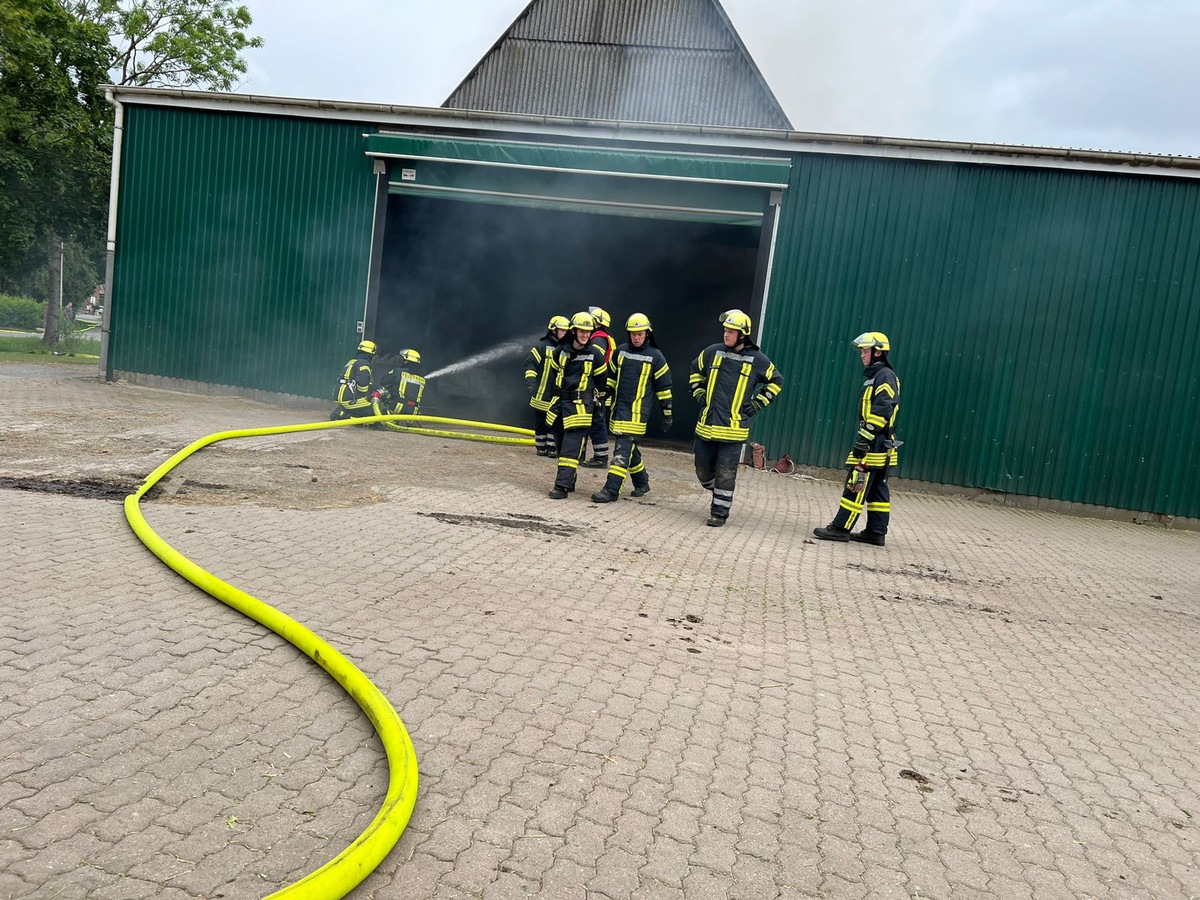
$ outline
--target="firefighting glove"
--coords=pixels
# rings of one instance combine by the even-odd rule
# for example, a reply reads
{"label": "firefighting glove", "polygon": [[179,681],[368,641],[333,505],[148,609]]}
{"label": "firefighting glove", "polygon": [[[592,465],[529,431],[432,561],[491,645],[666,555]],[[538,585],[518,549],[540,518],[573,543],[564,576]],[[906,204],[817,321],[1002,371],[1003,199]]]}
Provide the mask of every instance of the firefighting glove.
{"label": "firefighting glove", "polygon": [[857,465],[849,471],[845,486],[850,490],[856,493],[861,491],[865,488],[868,476],[865,466]]}
{"label": "firefighting glove", "polygon": [[870,445],[866,438],[860,435],[856,440],[852,448],[851,455],[860,458],[864,458],[869,451]]}
{"label": "firefighting glove", "polygon": [[663,434],[667,433],[671,429],[673,422],[672,412],[669,408],[663,411],[663,416],[660,427]]}

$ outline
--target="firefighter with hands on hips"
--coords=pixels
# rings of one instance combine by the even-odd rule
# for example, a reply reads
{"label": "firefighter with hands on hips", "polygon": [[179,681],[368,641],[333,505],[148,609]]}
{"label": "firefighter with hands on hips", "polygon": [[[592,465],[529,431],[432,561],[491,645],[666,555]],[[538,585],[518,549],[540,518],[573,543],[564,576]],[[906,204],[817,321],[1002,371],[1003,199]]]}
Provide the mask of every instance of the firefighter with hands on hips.
{"label": "firefighter with hands on hips", "polygon": [[669,366],[654,337],[650,321],[644,314],[635,313],[625,322],[629,340],[615,351],[608,377],[608,394],[611,399],[610,429],[615,439],[615,445],[605,485],[591,497],[594,502],[605,503],[616,500],[627,475],[632,481],[634,498],[649,493],[649,481],[638,440],[646,434],[648,416],[651,406],[651,391],[658,402],[663,412],[662,429],[664,433],[670,429],[672,422],[672,384]]}
{"label": "firefighter with hands on hips", "polygon": [[526,360],[524,374],[526,388],[530,395],[529,404],[534,414],[535,449],[538,456],[555,458],[559,455],[555,431],[547,420],[547,415],[554,404],[554,372],[552,366],[552,351],[564,338],[571,323],[565,316],[555,315],[549,320],[547,332],[531,349]]}
{"label": "firefighter with hands on hips", "polygon": [[[381,380],[381,386],[371,394],[375,415],[418,415],[426,380],[419,372],[421,357],[419,351],[410,348],[401,350],[395,357],[389,360],[391,366]],[[384,422],[385,426],[392,429],[403,429],[416,423],[408,422]]]}
{"label": "firefighter with hands on hips", "polygon": [[330,420],[336,421],[351,418],[368,417],[376,415],[371,398],[372,388],[372,363],[377,349],[374,341],[364,340],[359,343],[356,355],[346,363],[335,394],[337,406],[330,415]]}
{"label": "firefighter with hands on hips", "polygon": [[750,317],[739,309],[724,312],[719,320],[723,328],[723,341],[705,348],[692,363],[689,382],[692,395],[701,408],[695,430],[694,453],[696,475],[701,484],[713,493],[707,525],[717,527],[725,525],[731,508],[743,442],[749,438],[749,422],[780,394],[784,380],[772,362],[749,337],[752,325]]}
{"label": "firefighter with hands on hips", "polygon": [[[602,394],[607,388],[607,384],[597,383],[597,391],[601,392],[589,433],[594,456],[581,464],[590,468],[608,468],[610,454],[607,406],[607,397]],[[611,372],[616,343],[607,330],[611,325],[611,317],[607,311],[597,306],[589,306],[588,311],[595,321],[596,325],[590,341],[603,351],[605,362]]]}
{"label": "firefighter with hands on hips", "polygon": [[554,371],[556,403],[548,415],[552,425],[563,429],[555,482],[548,496],[552,499],[565,499],[575,488],[577,473],[597,405],[597,386],[606,384],[607,368],[603,350],[590,340],[595,323],[590,313],[580,312],[571,317],[569,330],[563,340],[551,351],[552,367]]}
{"label": "firefighter with hands on hips", "polygon": [[[897,448],[902,442],[895,440],[895,423],[899,406],[899,380],[888,358],[891,342],[882,332],[865,332],[853,340],[853,345],[859,352],[864,368],[862,390],[859,402],[859,426],[855,441],[845,463],[850,469],[835,517],[828,526],[815,528],[813,534],[819,539],[840,542],[855,541],[884,547],[890,519],[890,493],[887,482],[889,470],[898,464]],[[852,530],[865,508],[867,514],[865,528],[859,532]]]}

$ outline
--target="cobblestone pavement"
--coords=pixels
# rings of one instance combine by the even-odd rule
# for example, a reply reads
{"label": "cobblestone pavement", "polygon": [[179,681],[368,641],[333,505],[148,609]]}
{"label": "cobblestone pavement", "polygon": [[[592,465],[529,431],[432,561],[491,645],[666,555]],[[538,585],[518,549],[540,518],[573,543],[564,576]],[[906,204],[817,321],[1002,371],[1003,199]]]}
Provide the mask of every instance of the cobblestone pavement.
{"label": "cobblestone pavement", "polygon": [[[833,513],[835,484],[743,470],[729,526],[705,529],[706,503],[683,454],[650,449],[651,494],[600,507],[586,501],[604,474],[582,469],[579,493],[550,502],[551,466],[526,450],[353,429],[213,447],[189,462],[145,511],[152,527],[197,563],[304,622],[354,660],[394,703],[416,743],[422,779],[415,813],[398,847],[352,895],[358,898],[1099,898],[1180,898],[1200,896],[1200,533],[977,505],[954,497],[898,493],[887,548],[813,543],[805,537]],[[144,549],[126,525],[117,497],[175,449],[213,430],[319,419],[322,413],[98,382],[72,368],[0,364],[0,572],[0,898],[249,898],[275,891],[342,851],[374,816],[387,784],[383,752],[366,719],[320,669],[280,639],[183,582]]]}

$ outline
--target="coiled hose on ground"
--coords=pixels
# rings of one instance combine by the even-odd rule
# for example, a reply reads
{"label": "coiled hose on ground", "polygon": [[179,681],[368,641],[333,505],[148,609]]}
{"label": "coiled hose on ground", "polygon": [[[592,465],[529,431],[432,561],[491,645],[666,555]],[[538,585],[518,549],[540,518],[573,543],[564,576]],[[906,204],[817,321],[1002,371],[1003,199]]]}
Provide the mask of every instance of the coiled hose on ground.
{"label": "coiled hose on ground", "polygon": [[[208,572],[174,549],[151,528],[139,508],[142,497],[169,472],[197,451],[222,440],[328,429],[381,422],[391,427],[435,436],[532,445],[532,431],[508,426],[437,417],[396,415],[228,431],[210,434],[183,448],[151,472],[135,492],[124,499],[124,512],[136,536],[162,561],[195,586],[285,638],[321,666],[358,704],[374,727],[384,747],[389,767],[389,783],[384,801],[371,823],[345,850],[319,868],[269,897],[293,900],[335,900],[346,895],[380,864],[398,841],[411,816],[417,795],[418,779],[416,752],[404,725],[386,697],[353,663],[308,628],[285,614]],[[468,432],[426,430],[416,425],[394,425],[398,420],[413,423],[424,421],[530,436],[524,437],[482,435]]]}

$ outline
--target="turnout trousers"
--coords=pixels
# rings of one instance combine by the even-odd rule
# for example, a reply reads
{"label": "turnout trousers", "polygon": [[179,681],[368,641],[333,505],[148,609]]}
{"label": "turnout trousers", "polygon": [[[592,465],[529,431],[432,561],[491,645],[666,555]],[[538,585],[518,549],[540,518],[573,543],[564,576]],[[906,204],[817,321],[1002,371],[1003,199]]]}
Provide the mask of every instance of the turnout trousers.
{"label": "turnout trousers", "polygon": [[539,409],[531,408],[534,422],[535,444],[537,455],[542,456],[548,456],[557,447],[552,427],[547,422],[547,412]]}
{"label": "turnout trousers", "polygon": [[845,488],[841,497],[838,510],[831,525],[851,532],[865,508],[867,514],[865,531],[876,534],[887,534],[890,518],[890,492],[887,481],[889,468],[885,466],[881,468],[867,468],[867,482],[858,490],[853,490],[849,487]]}
{"label": "turnout trousers", "polygon": [[555,486],[571,491],[575,489],[578,468],[585,449],[588,432],[588,428],[563,429],[561,444],[559,450]]}
{"label": "turnout trousers", "polygon": [[710,515],[722,519],[728,518],[734,494],[738,464],[741,456],[742,442],[709,441],[696,436],[694,440],[694,458],[696,475],[702,486],[712,491]]}
{"label": "turnout trousers", "polygon": [[639,436],[619,434],[614,436],[614,447],[611,464],[609,468],[604,490],[615,495],[619,493],[627,476],[631,478],[635,489],[648,488],[649,480],[638,442]]}
{"label": "turnout trousers", "polygon": [[607,463],[610,453],[608,426],[608,411],[602,403],[596,403],[592,418],[592,423],[588,433],[591,440],[594,457]]}

